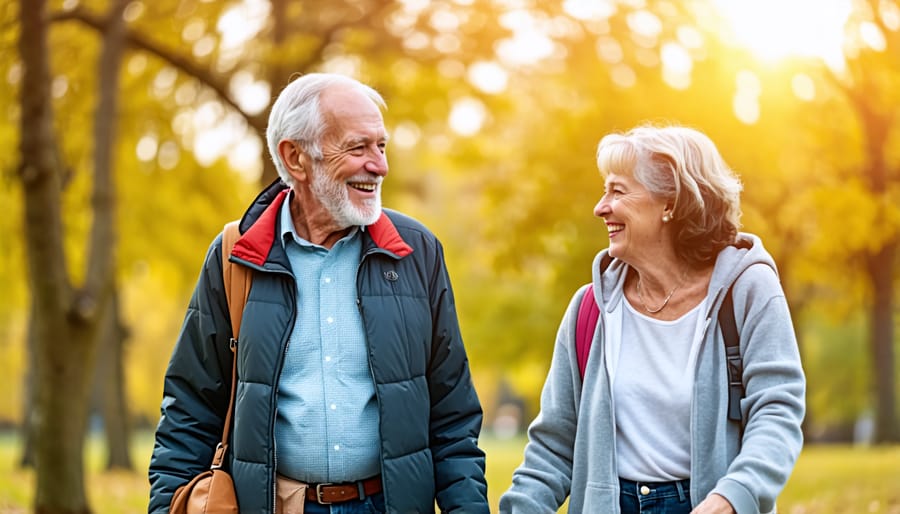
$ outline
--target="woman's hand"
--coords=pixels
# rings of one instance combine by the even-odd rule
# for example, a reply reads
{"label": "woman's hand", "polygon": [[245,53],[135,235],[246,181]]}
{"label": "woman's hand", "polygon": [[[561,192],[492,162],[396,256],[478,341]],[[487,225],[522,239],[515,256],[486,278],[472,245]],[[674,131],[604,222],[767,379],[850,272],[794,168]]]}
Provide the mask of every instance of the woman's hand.
{"label": "woman's hand", "polygon": [[716,494],[711,494],[695,508],[691,512],[691,514],[736,514],[735,511],[731,505],[723,496]]}

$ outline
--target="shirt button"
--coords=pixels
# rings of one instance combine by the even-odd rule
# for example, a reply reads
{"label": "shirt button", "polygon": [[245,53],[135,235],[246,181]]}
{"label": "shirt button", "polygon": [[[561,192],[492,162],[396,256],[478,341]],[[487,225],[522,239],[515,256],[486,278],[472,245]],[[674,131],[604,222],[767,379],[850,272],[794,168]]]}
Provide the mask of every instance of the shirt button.
{"label": "shirt button", "polygon": [[640,487],[640,494],[642,495],[646,495],[650,494],[651,491],[649,487],[645,485]]}
{"label": "shirt button", "polygon": [[340,449],[340,445],[334,445],[334,449],[335,451],[339,451]]}
{"label": "shirt button", "polygon": [[327,362],[330,362],[332,359],[332,357],[330,356],[325,356],[324,360]]}
{"label": "shirt button", "polygon": [[331,404],[330,406],[331,410],[336,410],[336,404]]}
{"label": "shirt button", "polygon": [[334,320],[333,317],[328,317],[327,319],[326,317],[326,322],[330,324],[333,323]]}
{"label": "shirt button", "polygon": [[327,284],[331,282],[331,278],[330,277],[326,277],[325,279],[324,277],[324,282]]}

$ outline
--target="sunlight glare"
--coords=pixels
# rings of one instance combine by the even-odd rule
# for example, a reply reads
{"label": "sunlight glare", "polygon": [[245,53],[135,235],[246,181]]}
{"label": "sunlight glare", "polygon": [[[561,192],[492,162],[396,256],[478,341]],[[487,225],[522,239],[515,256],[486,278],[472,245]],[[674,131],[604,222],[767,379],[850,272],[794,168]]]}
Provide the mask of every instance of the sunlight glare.
{"label": "sunlight glare", "polygon": [[615,39],[611,37],[602,37],[597,39],[595,46],[597,54],[603,61],[609,64],[616,64],[622,61],[624,57],[624,52],[620,43]]}
{"label": "sunlight glare", "polygon": [[497,53],[503,61],[513,66],[531,64],[550,56],[553,52],[553,42],[540,27],[538,21],[528,12],[523,10],[509,11],[501,17],[501,25],[513,31],[513,36],[502,41],[498,44]]}
{"label": "sunlight glare", "polygon": [[651,40],[655,40],[663,30],[663,24],[658,16],[651,12],[646,10],[641,10],[636,12],[630,13],[627,17],[626,23],[635,34],[640,36],[644,39]]}
{"label": "sunlight glare", "polygon": [[221,35],[221,44],[223,48],[228,49],[238,47],[257,35],[268,20],[270,8],[269,2],[262,0],[245,0],[228,10],[218,19],[217,29]]}
{"label": "sunlight glare", "polygon": [[733,100],[733,110],[738,120],[748,125],[752,125],[758,121],[760,117],[760,112],[759,97],[761,93],[761,82],[753,71],[743,70],[736,75],[736,91]]}
{"label": "sunlight glare", "polygon": [[686,89],[690,86],[691,80],[691,73],[693,66],[693,61],[685,48],[679,44],[673,43],[667,43],[662,46],[661,55],[663,79],[672,88],[681,90]]}
{"label": "sunlight glare", "polygon": [[130,23],[135,21],[143,15],[145,8],[143,2],[137,1],[131,1],[126,7],[123,13],[123,18],[125,21]]}
{"label": "sunlight glare", "polygon": [[401,0],[400,4],[403,4],[403,10],[413,12],[418,12],[423,10],[429,6],[429,0]]}
{"label": "sunlight glare", "polygon": [[256,79],[249,71],[238,71],[232,77],[230,83],[230,87],[236,100],[243,110],[252,115],[258,114],[264,111],[269,105],[271,97],[270,88],[268,82]]}
{"label": "sunlight glare", "polygon": [[633,69],[624,63],[620,63],[613,66],[610,70],[610,75],[611,79],[615,85],[623,89],[627,89],[633,87],[637,82],[637,76]]}
{"label": "sunlight glare", "polygon": [[69,89],[69,83],[68,78],[64,75],[59,75],[54,77],[51,83],[50,91],[53,98],[57,99],[61,98],[65,96]]}
{"label": "sunlight glare", "polygon": [[607,19],[616,13],[616,6],[614,2],[607,0],[565,0],[563,3],[563,8],[565,12],[574,18],[582,20],[590,20]]}
{"label": "sunlight glare", "polygon": [[397,125],[392,132],[390,141],[391,145],[395,145],[400,148],[407,149],[412,148],[421,140],[421,129],[414,123],[410,121],[404,121]]}
{"label": "sunlight glare", "polygon": [[178,78],[178,73],[174,68],[168,67],[164,67],[155,75],[152,84],[152,92],[156,98],[164,98],[169,96]]}
{"label": "sunlight glare", "polygon": [[156,137],[148,134],[141,137],[136,146],[136,154],[139,160],[143,162],[151,162],[156,156],[158,148],[158,141]]}
{"label": "sunlight glare", "polygon": [[467,97],[459,100],[454,103],[450,114],[449,123],[452,130],[458,134],[464,136],[471,136],[477,133],[481,128],[487,115],[483,104],[475,98]]}
{"label": "sunlight glare", "polygon": [[676,31],[678,42],[685,47],[692,50],[702,49],[704,44],[703,36],[696,28],[688,26],[680,26]]}
{"label": "sunlight glare", "polygon": [[886,48],[887,45],[885,37],[878,26],[871,22],[863,22],[860,26],[859,30],[862,41],[870,48],[878,52],[883,52]]}
{"label": "sunlight glare", "polygon": [[173,141],[165,141],[160,146],[157,153],[157,163],[160,168],[166,170],[172,170],[176,168],[180,160],[180,156],[181,152],[179,146]]}
{"label": "sunlight glare", "polygon": [[814,100],[816,95],[815,84],[812,78],[805,74],[796,74],[791,81],[792,90],[795,96],[799,99],[808,102]]}
{"label": "sunlight glare", "polygon": [[474,63],[470,66],[468,74],[468,80],[477,88],[483,92],[490,94],[495,94],[502,93],[506,88],[508,80],[508,75],[505,69],[496,63],[484,61]]}
{"label": "sunlight glare", "polygon": [[761,59],[774,60],[790,56],[817,57],[830,64],[843,61],[844,26],[851,12],[851,0],[715,0],[716,7],[729,23],[736,41],[753,52]]}
{"label": "sunlight glare", "polygon": [[200,18],[194,18],[186,22],[181,32],[182,40],[186,42],[194,42],[201,38],[206,32],[206,21]]}
{"label": "sunlight glare", "polygon": [[896,31],[900,30],[900,6],[894,3],[882,2],[880,9],[880,15],[885,27],[892,31]]}
{"label": "sunlight glare", "polygon": [[261,140],[257,137],[250,137],[248,136],[236,141],[227,154],[227,159],[230,167],[238,172],[247,182],[258,181],[263,171],[260,156],[263,149]]}

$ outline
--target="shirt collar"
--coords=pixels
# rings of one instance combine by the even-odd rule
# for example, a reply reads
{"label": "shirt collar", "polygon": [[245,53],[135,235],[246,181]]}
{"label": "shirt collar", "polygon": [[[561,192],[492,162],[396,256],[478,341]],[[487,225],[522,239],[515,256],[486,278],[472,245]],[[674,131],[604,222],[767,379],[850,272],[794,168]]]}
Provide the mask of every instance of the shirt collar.
{"label": "shirt collar", "polygon": [[[290,210],[290,206],[294,195],[293,189],[291,189],[281,207],[280,219],[281,231],[280,238],[282,245],[286,248],[287,241],[292,240],[298,244],[305,247],[317,247],[321,246],[312,243],[297,234],[292,218]],[[340,241],[350,240],[356,237],[361,230],[365,231],[365,227],[354,226],[347,235],[343,237]]]}

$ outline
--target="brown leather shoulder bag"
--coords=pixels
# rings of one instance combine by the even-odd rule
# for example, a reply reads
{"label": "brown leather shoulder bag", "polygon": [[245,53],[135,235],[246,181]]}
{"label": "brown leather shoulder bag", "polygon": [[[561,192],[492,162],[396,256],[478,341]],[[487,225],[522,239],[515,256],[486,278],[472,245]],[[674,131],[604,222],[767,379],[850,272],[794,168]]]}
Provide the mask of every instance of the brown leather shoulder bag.
{"label": "brown leather shoulder bag", "polygon": [[[228,437],[231,426],[236,388],[236,359],[233,355],[231,396],[225,419],[221,441],[217,445],[210,469],[199,474],[186,484],[177,489],[170,503],[170,514],[235,514],[239,512],[233,481],[230,475],[221,468],[228,448]],[[243,310],[250,289],[251,271],[244,266],[232,264],[228,259],[235,242],[240,236],[237,220],[226,224],[223,232],[222,255],[223,277],[227,301],[232,324],[231,350],[235,353]]]}

